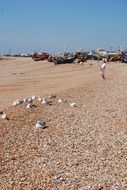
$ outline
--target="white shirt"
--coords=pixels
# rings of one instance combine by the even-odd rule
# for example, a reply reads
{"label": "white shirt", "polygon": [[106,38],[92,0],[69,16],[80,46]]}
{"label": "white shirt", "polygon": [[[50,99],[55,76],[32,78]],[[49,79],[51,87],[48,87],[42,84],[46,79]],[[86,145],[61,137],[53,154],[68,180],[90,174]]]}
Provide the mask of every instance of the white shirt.
{"label": "white shirt", "polygon": [[103,63],[100,67],[101,71],[104,71],[106,66],[106,63]]}

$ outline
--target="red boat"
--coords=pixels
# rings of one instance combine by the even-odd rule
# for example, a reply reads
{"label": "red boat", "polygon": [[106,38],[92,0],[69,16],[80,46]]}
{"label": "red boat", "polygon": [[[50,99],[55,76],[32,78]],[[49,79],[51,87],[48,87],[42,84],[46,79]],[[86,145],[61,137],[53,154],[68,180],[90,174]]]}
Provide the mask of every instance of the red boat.
{"label": "red boat", "polygon": [[49,55],[50,54],[44,52],[42,53],[38,53],[40,54],[35,53],[32,55],[32,59],[35,61],[39,61],[43,60],[48,59]]}

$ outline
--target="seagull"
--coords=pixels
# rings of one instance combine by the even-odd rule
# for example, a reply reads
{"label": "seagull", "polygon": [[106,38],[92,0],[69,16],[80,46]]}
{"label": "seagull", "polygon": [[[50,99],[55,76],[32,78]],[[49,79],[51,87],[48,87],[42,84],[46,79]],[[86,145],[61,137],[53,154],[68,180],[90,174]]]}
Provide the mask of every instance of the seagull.
{"label": "seagull", "polygon": [[76,103],[71,103],[70,106],[72,107],[76,107]]}
{"label": "seagull", "polygon": [[33,100],[37,99],[36,98],[36,96],[34,95],[30,98]]}
{"label": "seagull", "polygon": [[28,100],[29,103],[32,103],[32,97],[29,97]]}
{"label": "seagull", "polygon": [[32,109],[33,107],[34,106],[30,103],[28,103],[26,107],[28,109]]}
{"label": "seagull", "polygon": [[19,104],[23,103],[23,101],[18,99],[14,101],[12,105],[15,106],[19,105]]}
{"label": "seagull", "polygon": [[49,99],[52,98],[56,98],[56,95],[49,95],[48,97]]}
{"label": "seagull", "polygon": [[47,127],[45,122],[41,121],[37,121],[36,125],[34,126],[37,128],[42,128],[43,129]]}
{"label": "seagull", "polygon": [[48,97],[49,99],[52,98],[52,95],[49,95]]}
{"label": "seagull", "polygon": [[46,99],[44,98],[43,98],[41,103],[43,104],[47,104],[48,103]]}
{"label": "seagull", "polygon": [[24,97],[23,102],[26,103],[27,101],[26,97],[25,99]]}
{"label": "seagull", "polygon": [[58,99],[58,103],[61,103],[62,101],[62,99]]}
{"label": "seagull", "polygon": [[1,112],[0,111],[1,119],[7,119],[7,114],[5,112]]}
{"label": "seagull", "polygon": [[38,101],[42,101],[42,99],[39,95],[38,100]]}

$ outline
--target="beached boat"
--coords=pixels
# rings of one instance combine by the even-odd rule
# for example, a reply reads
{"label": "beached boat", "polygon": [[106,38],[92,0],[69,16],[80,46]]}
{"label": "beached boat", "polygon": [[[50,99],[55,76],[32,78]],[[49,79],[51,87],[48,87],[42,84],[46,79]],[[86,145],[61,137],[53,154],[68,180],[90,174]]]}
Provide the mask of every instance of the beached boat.
{"label": "beached boat", "polygon": [[46,53],[42,52],[44,53],[38,53],[40,54],[35,53],[32,55],[32,59],[35,61],[39,61],[43,60],[48,59],[49,55],[50,54]]}
{"label": "beached boat", "polygon": [[57,57],[53,58],[54,65],[55,64],[62,64],[69,63],[73,63],[75,59],[75,57],[67,57],[69,58],[61,57]]}

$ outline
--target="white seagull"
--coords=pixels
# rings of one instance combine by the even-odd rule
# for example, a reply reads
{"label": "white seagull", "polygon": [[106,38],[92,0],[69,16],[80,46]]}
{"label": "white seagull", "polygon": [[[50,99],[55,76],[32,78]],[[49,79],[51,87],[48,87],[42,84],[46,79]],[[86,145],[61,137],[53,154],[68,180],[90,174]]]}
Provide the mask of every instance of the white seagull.
{"label": "white seagull", "polygon": [[49,99],[52,98],[56,98],[56,95],[51,95],[51,93],[48,97]]}
{"label": "white seagull", "polygon": [[44,98],[43,98],[41,103],[43,104],[47,104],[48,103],[46,99]]}
{"label": "white seagull", "polygon": [[37,128],[42,128],[43,129],[47,127],[45,122],[41,121],[37,121],[36,125],[34,126]]}
{"label": "white seagull", "polygon": [[18,99],[14,101],[12,105],[15,106],[19,105],[19,104],[23,103],[23,101]]}
{"label": "white seagull", "polygon": [[74,102],[69,105],[72,107],[76,107],[76,103]]}
{"label": "white seagull", "polygon": [[62,103],[62,99],[58,99],[58,103]]}
{"label": "white seagull", "polygon": [[7,114],[5,112],[1,112],[0,111],[1,119],[7,119]]}
{"label": "white seagull", "polygon": [[32,97],[29,97],[28,100],[29,103],[32,103]]}
{"label": "white seagull", "polygon": [[26,107],[28,109],[32,109],[33,107],[34,106],[30,103],[28,103]]}
{"label": "white seagull", "polygon": [[42,101],[42,99],[39,95],[38,100],[38,101]]}
{"label": "white seagull", "polygon": [[30,98],[33,100],[37,99],[36,98],[36,96],[34,95]]}

